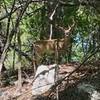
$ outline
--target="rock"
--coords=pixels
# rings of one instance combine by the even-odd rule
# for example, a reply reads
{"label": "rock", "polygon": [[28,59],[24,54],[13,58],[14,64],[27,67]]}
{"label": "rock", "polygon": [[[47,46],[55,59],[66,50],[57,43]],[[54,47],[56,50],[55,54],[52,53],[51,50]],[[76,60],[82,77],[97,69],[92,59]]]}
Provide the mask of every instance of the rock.
{"label": "rock", "polygon": [[4,95],[3,94],[1,90],[0,92],[0,96]]}
{"label": "rock", "polygon": [[35,95],[40,95],[46,92],[54,85],[55,81],[55,72],[56,64],[52,65],[48,65],[50,66],[43,65],[39,66],[36,72],[35,78],[33,83],[32,90],[32,94]]}
{"label": "rock", "polygon": [[95,89],[95,87],[90,84],[88,84],[82,83],[84,84],[79,84],[78,87],[79,90],[83,90],[85,92],[89,93],[91,100],[100,100],[100,92]]}

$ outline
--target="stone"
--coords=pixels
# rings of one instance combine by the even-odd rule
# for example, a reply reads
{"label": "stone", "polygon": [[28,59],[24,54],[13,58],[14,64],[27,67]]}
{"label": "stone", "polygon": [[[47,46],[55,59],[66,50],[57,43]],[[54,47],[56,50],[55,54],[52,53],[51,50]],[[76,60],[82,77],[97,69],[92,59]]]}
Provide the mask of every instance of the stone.
{"label": "stone", "polygon": [[55,74],[56,64],[52,64],[54,65],[40,65],[37,69],[33,84],[32,89],[32,94],[35,95],[40,95],[48,91],[55,83]]}

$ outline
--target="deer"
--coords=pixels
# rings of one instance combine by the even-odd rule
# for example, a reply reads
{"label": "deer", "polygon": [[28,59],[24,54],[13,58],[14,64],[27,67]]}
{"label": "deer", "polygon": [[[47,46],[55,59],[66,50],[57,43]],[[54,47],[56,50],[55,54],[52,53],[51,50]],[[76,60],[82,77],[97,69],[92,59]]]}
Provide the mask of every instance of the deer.
{"label": "deer", "polygon": [[58,55],[63,54],[65,54],[68,50],[68,49],[70,46],[70,33],[72,32],[75,25],[75,23],[72,24],[72,25],[67,28],[62,27],[60,26],[56,26],[64,32],[64,38],[59,39],[55,39],[41,40],[35,41],[33,45],[35,53],[35,61],[39,64],[40,64],[40,60],[41,60],[44,54],[50,52],[51,55],[52,53],[55,57],[55,53],[59,52],[58,53]]}

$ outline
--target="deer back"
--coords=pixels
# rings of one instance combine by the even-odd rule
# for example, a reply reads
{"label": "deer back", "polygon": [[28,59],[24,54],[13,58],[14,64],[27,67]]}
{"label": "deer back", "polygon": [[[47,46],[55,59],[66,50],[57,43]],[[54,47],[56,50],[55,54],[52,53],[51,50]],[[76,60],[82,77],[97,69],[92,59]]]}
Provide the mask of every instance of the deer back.
{"label": "deer back", "polygon": [[69,37],[65,37],[61,39],[57,39],[45,40],[39,40],[34,43],[35,44],[34,48],[35,46],[36,61],[39,62],[39,61],[43,56],[43,55],[47,53],[48,55],[48,53],[51,54],[51,55],[56,53],[57,51],[59,55],[60,54],[65,54],[66,53],[68,48],[69,48],[70,42],[70,38]]}

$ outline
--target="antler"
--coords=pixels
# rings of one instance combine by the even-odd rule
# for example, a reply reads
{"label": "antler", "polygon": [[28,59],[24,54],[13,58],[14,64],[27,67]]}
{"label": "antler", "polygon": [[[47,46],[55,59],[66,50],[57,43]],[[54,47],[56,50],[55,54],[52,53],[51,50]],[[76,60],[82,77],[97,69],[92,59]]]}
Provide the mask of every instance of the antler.
{"label": "antler", "polygon": [[73,19],[73,23],[70,27],[68,24],[68,28],[65,28],[61,26],[58,26],[58,28],[62,30],[64,32],[65,36],[68,36],[69,34],[73,29],[75,25],[75,21]]}

